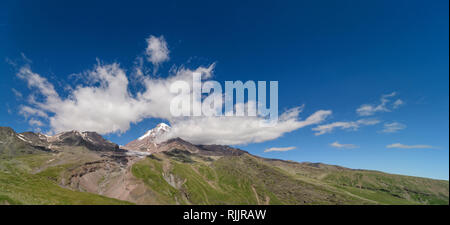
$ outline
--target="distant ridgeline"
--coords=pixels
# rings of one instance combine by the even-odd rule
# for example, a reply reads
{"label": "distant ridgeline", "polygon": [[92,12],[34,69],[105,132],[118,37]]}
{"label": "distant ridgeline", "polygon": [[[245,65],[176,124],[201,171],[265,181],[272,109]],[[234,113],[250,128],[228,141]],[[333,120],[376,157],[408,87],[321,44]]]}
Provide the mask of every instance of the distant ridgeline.
{"label": "distant ridgeline", "polygon": [[263,158],[252,155],[245,151],[227,146],[217,145],[195,145],[178,138],[159,143],[154,142],[156,136],[170,130],[169,126],[159,125],[123,148],[106,140],[97,133],[70,131],[51,136],[29,132],[17,134],[12,128],[0,127],[0,204],[262,204],[449,204],[449,181],[388,174],[376,171],[356,170],[318,163],[301,163]]}

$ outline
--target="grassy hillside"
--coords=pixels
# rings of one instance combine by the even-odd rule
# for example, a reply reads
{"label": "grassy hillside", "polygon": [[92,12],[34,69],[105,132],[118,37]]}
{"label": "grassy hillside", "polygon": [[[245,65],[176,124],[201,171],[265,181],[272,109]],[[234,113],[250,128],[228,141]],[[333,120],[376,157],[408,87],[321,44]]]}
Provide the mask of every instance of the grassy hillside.
{"label": "grassy hillside", "polygon": [[406,204],[410,203],[425,204],[448,204],[448,198],[449,186],[448,181],[440,181],[421,178],[387,174],[374,171],[352,171],[350,172],[338,172],[327,175],[324,180],[336,186],[358,195],[364,196],[367,198],[371,198],[385,204]]}
{"label": "grassy hillside", "polygon": [[407,176],[389,174],[376,171],[360,170],[354,170],[341,167],[317,163],[296,163],[274,160],[266,160],[271,164],[288,172],[302,179],[308,179],[313,181],[320,182],[324,184],[371,201],[376,204],[449,204],[449,182],[447,181]]}
{"label": "grassy hillside", "polygon": [[0,204],[69,204],[67,205],[79,204],[132,204],[127,202],[102,196],[96,194],[71,190],[60,186],[58,181],[62,172],[67,167],[61,166],[51,167],[35,174],[32,173],[33,168],[43,164],[45,159],[49,157],[48,154],[39,154],[35,155],[29,155],[16,158],[0,158]]}
{"label": "grassy hillside", "polygon": [[90,151],[82,147],[60,148],[57,152],[28,151],[17,154],[13,151],[4,151],[0,156],[0,204],[129,204],[133,203],[144,204],[449,204],[449,182],[444,181],[382,173],[377,171],[353,170],[337,166],[313,163],[298,163],[260,158],[246,153],[240,155],[220,156],[211,156],[195,154],[185,150],[176,149],[142,158],[110,155]]}
{"label": "grassy hillside", "polygon": [[448,204],[448,182],[428,179],[394,175],[371,171],[360,171],[325,165],[319,166],[279,161],[275,163],[270,160],[263,159],[246,154],[239,156],[232,156],[222,157],[217,160],[201,158],[188,152],[178,150],[162,154],[156,154],[133,165],[132,170],[134,175],[145,182],[148,187],[156,192],[159,204]]}

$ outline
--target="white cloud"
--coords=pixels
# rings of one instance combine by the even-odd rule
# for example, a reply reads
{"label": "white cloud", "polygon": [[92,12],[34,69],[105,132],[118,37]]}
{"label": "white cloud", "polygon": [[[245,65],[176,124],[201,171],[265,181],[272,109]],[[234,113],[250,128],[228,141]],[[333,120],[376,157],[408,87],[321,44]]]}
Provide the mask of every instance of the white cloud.
{"label": "white cloud", "polygon": [[[376,105],[370,104],[364,104],[359,107],[356,111],[359,116],[369,116],[373,115],[378,112],[391,112],[390,105],[387,103],[391,102],[391,98],[395,97],[397,95],[396,92],[391,92],[393,93],[387,94],[382,96],[380,100],[380,104]],[[392,108],[395,109],[404,104],[404,103],[401,99],[397,99],[392,105]]]}
{"label": "white cloud", "polygon": [[399,143],[393,143],[395,144],[387,145],[386,148],[392,148],[409,149],[435,149],[436,147],[428,145],[406,145]]}
{"label": "white cloud", "polygon": [[6,105],[7,111],[8,114],[11,115],[12,115],[13,112],[12,111],[9,106],[10,105]]}
{"label": "white cloud", "polygon": [[402,124],[398,122],[394,122],[390,123],[385,123],[384,125],[384,129],[380,132],[387,133],[394,133],[398,131],[406,128],[406,125]]}
{"label": "white cloud", "polygon": [[23,97],[22,93],[17,90],[13,88],[11,89],[14,94],[17,98],[22,98]]}
{"label": "white cloud", "polygon": [[28,65],[24,65],[26,66],[21,67],[17,75],[20,78],[27,81],[28,85],[28,87],[33,88],[37,88],[40,92],[43,95],[47,98],[51,100],[54,100],[58,98],[58,95],[54,88],[55,87],[44,78],[39,75],[40,74],[33,73]]}
{"label": "white cloud", "polygon": [[[116,63],[106,65],[99,63],[92,70],[85,72],[88,83],[65,89],[66,95],[59,95],[52,84],[45,78],[36,73],[32,72],[28,65],[23,66],[16,75],[27,82],[29,87],[38,90],[37,96],[33,95],[29,98],[29,106],[20,107],[23,116],[32,116],[49,121],[50,133],[55,133],[69,130],[90,131],[95,131],[102,134],[127,132],[131,124],[137,123],[147,118],[156,118],[170,121],[172,131],[169,137],[179,137],[197,144],[245,144],[276,139],[284,134],[306,126],[318,124],[324,121],[333,112],[326,110],[320,110],[301,121],[299,117],[302,107],[290,109],[280,115],[278,123],[270,127],[259,126],[264,119],[257,116],[227,117],[187,117],[183,118],[173,117],[170,111],[170,103],[177,95],[170,92],[170,87],[173,82],[181,80],[192,84],[192,72],[202,73],[202,78],[206,80],[212,77],[215,65],[214,63],[207,67],[199,67],[193,70],[182,67],[171,70],[166,78],[154,78],[144,71],[137,78],[143,87],[141,91],[130,93],[130,81],[124,70]],[[150,47],[149,56],[152,63],[159,63],[167,59],[155,50],[167,48],[162,38],[156,38],[166,47]],[[154,41],[150,36],[149,45]]]}
{"label": "white cloud", "polygon": [[21,106],[19,111],[19,115],[20,114],[27,118],[30,116],[36,116],[40,117],[47,118],[48,116],[44,111],[34,108],[27,106]]}
{"label": "white cloud", "polygon": [[159,141],[163,141],[171,138],[178,137],[195,144],[222,144],[233,145],[253,143],[258,143],[279,138],[284,134],[298,129],[307,126],[323,122],[331,113],[331,111],[321,110],[317,111],[304,120],[299,120],[298,116],[301,111],[300,106],[287,111],[280,115],[278,122],[275,126],[262,127],[260,123],[265,119],[253,116],[233,117],[222,116],[218,117],[190,117],[187,119],[171,121],[172,128],[170,133]]}
{"label": "white cloud", "polygon": [[169,60],[169,50],[167,46],[167,44],[163,36],[157,37],[156,37],[152,35],[147,39],[146,38],[147,44],[146,52],[147,60],[156,66],[165,61]]}
{"label": "white cloud", "polygon": [[264,152],[271,152],[275,151],[282,152],[288,151],[296,149],[297,148],[293,146],[291,147],[275,147],[269,148],[264,150]]}
{"label": "white cloud", "polygon": [[397,99],[393,104],[393,108],[396,109],[400,107],[400,106],[404,104],[404,101],[400,100],[402,99]]}
{"label": "white cloud", "polygon": [[374,125],[379,123],[381,121],[374,119],[361,119],[357,121],[343,122],[335,122],[328,124],[321,125],[316,127],[312,128],[313,131],[317,131],[315,134],[316,136],[321,135],[332,132],[335,128],[339,128],[345,130],[356,130],[360,128],[361,126]]}
{"label": "white cloud", "polygon": [[330,146],[337,148],[346,148],[350,149],[353,148],[357,148],[359,147],[353,144],[340,144],[340,143],[336,141],[336,142],[330,144]]}
{"label": "white cloud", "polygon": [[122,133],[128,130],[131,123],[136,123],[146,118],[153,118],[170,119],[170,101],[175,95],[169,92],[169,87],[173,80],[187,80],[192,72],[199,72],[205,74],[205,77],[210,77],[213,67],[206,68],[200,67],[193,71],[187,69],[180,69],[166,79],[152,79],[149,77],[144,77],[145,91],[139,92],[134,97],[128,90],[128,79],[124,71],[117,63],[107,65],[98,64],[92,71],[87,71],[88,79],[93,82],[85,86],[81,85],[69,90],[69,94],[67,98],[61,98],[55,90],[53,85],[44,78],[30,70],[28,66],[22,67],[17,75],[21,78],[28,82],[28,85],[38,89],[40,94],[44,97],[44,101],[38,101],[32,98],[30,102],[34,107],[22,107],[21,113],[45,117],[45,112],[55,114],[49,118],[51,127],[53,132],[58,132],[70,130],[91,131],[95,131],[104,134],[117,132]]}
{"label": "white cloud", "polygon": [[40,121],[35,119],[31,119],[27,122],[32,126],[38,126],[40,127],[45,125]]}

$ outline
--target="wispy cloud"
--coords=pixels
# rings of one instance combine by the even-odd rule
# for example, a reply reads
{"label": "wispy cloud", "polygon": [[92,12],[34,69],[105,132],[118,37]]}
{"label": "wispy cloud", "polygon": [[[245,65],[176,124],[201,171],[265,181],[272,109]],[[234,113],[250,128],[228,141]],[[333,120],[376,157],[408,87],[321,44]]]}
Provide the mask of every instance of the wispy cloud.
{"label": "wispy cloud", "polygon": [[393,92],[389,94],[382,95],[380,99],[380,103],[378,105],[370,104],[364,104],[359,107],[356,111],[359,116],[369,116],[373,115],[378,112],[390,112],[392,107],[394,110],[405,103],[400,99],[398,99],[392,104],[387,104],[390,103],[392,98],[396,96],[398,94],[395,92]]}
{"label": "wispy cloud", "polygon": [[405,104],[403,100],[399,99],[397,99],[393,104],[393,108],[396,109],[400,107],[401,105]]}
{"label": "wispy cloud", "polygon": [[428,145],[406,145],[399,143],[396,143],[388,145],[387,144],[386,148],[391,148],[408,149],[436,149],[436,147]]}
{"label": "wispy cloud", "polygon": [[39,109],[30,107],[28,106],[22,106],[24,105],[20,106],[19,114],[23,115],[26,119],[27,118],[31,116],[39,116],[37,117],[47,118],[48,116],[44,111]]}
{"label": "wispy cloud", "polygon": [[337,148],[348,148],[346,149],[358,148],[358,146],[353,144],[342,144],[336,141],[336,142],[330,144],[330,146]]}
{"label": "wispy cloud", "polygon": [[275,147],[269,148],[264,150],[264,152],[272,152],[276,151],[279,152],[283,152],[293,150],[297,148],[293,146],[291,147]]}
{"label": "wispy cloud", "polygon": [[9,115],[12,115],[13,113],[13,112],[10,107],[8,103],[6,103],[6,110]]}
{"label": "wispy cloud", "polygon": [[361,126],[374,125],[380,123],[380,121],[376,119],[359,119],[361,120],[346,122],[335,122],[328,124],[321,125],[316,127],[312,128],[313,131],[317,131],[315,134],[316,136],[321,135],[332,132],[333,130],[337,128],[345,130],[358,130]]}
{"label": "wispy cloud", "polygon": [[17,90],[13,88],[11,90],[16,97],[18,98],[22,98],[23,96],[23,94]]}
{"label": "wispy cloud", "polygon": [[32,119],[31,119],[28,121],[31,126],[36,126],[40,127],[44,125],[40,120]]}
{"label": "wispy cloud", "polygon": [[398,131],[406,128],[406,125],[403,124],[398,122],[394,122],[390,123],[384,123],[384,129],[380,132],[387,133],[393,133],[398,132]]}

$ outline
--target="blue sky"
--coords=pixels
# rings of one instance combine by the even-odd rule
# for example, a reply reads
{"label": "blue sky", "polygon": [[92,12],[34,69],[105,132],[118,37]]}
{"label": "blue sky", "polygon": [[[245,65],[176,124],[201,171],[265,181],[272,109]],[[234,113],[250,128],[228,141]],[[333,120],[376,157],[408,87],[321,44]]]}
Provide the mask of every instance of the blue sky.
{"label": "blue sky", "polygon": [[[0,6],[0,126],[9,126],[18,131],[36,130],[37,125],[30,125],[30,120],[19,113],[22,107],[29,104],[28,96],[36,91],[27,86],[27,81],[17,77],[18,68],[28,64],[34,73],[46,78],[63,99],[71,93],[67,86],[75,87],[83,83],[73,75],[95,69],[98,60],[103,64],[119,63],[121,68],[130,75],[139,56],[143,56],[147,45],[146,39],[151,35],[164,38],[170,51],[170,59],[158,67],[157,76],[166,77],[172,67],[182,65],[191,69],[215,63],[213,79],[222,82],[226,80],[279,80],[279,108],[280,112],[305,104],[299,116],[301,121],[320,110],[331,110],[332,114],[319,124],[303,127],[283,134],[278,138],[260,143],[250,143],[237,146],[254,154],[271,158],[328,163],[354,168],[374,169],[394,173],[443,179],[449,178],[449,24],[448,1],[279,1],[275,3],[267,1],[248,2],[186,1],[144,2],[80,1],[65,2],[53,1],[1,1]],[[125,133],[104,135],[117,144],[126,144],[163,120],[156,118],[147,118],[136,124],[132,123]],[[353,122],[368,118],[380,121],[373,125],[361,125],[356,129],[335,129],[323,135],[316,135],[312,128],[337,122]],[[388,98],[387,108],[368,116],[359,116],[356,110],[363,105],[380,106],[382,96],[396,92],[394,96]],[[382,132],[385,125],[394,123],[402,129],[390,133]],[[291,151],[263,152],[271,147],[297,147]],[[51,130],[48,121],[42,120],[42,131]],[[395,109],[393,103],[399,99],[404,103]],[[386,146],[400,142],[401,147],[390,148]],[[340,148],[330,146],[336,142],[341,144]],[[131,93],[138,87],[129,86]]]}

